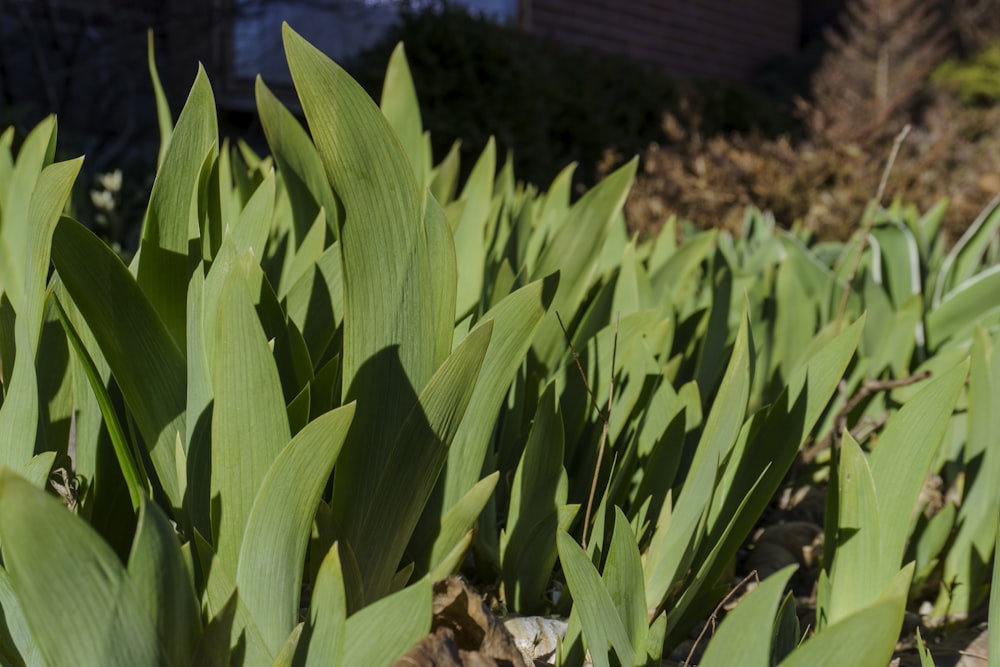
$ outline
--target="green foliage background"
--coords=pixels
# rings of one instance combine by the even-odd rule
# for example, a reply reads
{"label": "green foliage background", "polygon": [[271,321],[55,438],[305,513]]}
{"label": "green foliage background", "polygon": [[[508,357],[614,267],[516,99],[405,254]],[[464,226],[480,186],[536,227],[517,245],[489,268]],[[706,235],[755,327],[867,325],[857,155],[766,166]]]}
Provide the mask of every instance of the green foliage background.
{"label": "green foliage background", "polygon": [[[806,637],[785,594],[788,568],[767,579],[723,622],[703,661],[720,665],[737,650],[748,665],[884,665],[890,660],[908,603],[932,590],[939,622],[961,621],[988,602],[1000,509],[996,398],[1000,293],[996,242],[1000,203],[993,202],[949,251],[939,236],[945,205],[926,211],[871,202],[861,227],[847,243],[821,243],[751,207],[738,233],[684,231],[673,218],[651,239],[629,238],[622,209],[637,171],[632,159],[573,203],[571,165],[544,191],[520,181],[490,139],[464,179],[458,147],[436,164],[402,46],[391,57],[378,107],[355,80],[286,25],[282,35],[306,127],[258,79],[255,93],[271,156],[219,139],[214,95],[202,70],[176,120],[157,85],[161,149],[137,254],[128,265],[65,209],[82,160],[55,161],[56,119],[46,119],[14,150],[12,129],[0,135],[0,598],[0,660],[5,664],[99,664],[388,665],[431,629],[431,582],[463,569],[480,582],[496,581],[509,611],[568,616],[558,664],[655,665],[704,621],[729,589],[740,549],[786,483],[827,484],[825,550],[817,584],[816,626]],[[914,512],[931,473],[957,493],[931,518]],[[818,459],[804,459],[805,446],[829,442]],[[45,491],[54,475],[64,499]]]}

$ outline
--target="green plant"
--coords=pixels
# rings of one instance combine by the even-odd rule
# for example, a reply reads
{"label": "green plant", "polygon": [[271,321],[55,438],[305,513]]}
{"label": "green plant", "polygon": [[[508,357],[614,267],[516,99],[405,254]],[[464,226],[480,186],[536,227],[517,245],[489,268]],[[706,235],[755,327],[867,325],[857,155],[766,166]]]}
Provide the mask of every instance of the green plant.
{"label": "green plant", "polygon": [[[212,89],[201,71],[175,124],[158,90],[163,147],[137,253],[129,266],[79,222],[62,214],[81,161],[54,162],[55,120],[44,121],[14,154],[9,130],[0,139],[0,548],[0,657],[9,664],[389,664],[431,629],[432,581],[460,570],[497,591],[510,612],[568,615],[560,663],[655,665],[726,597],[743,546],[785,483],[827,483],[827,549],[819,578],[818,625],[805,643],[785,590],[790,569],[768,578],[727,617],[706,650],[705,662],[718,665],[736,641],[755,665],[886,664],[911,594],[940,596],[938,615],[957,621],[984,600],[996,541],[996,452],[990,441],[999,301],[992,240],[1000,218],[989,208],[947,255],[937,234],[944,211],[870,207],[870,225],[847,243],[815,244],[750,208],[742,230],[679,234],[675,220],[650,240],[629,239],[621,211],[637,167],[632,160],[572,204],[570,166],[543,192],[516,180],[510,159],[498,171],[495,143],[489,142],[460,189],[458,151],[434,165],[402,47],[392,56],[379,108],[343,70],[285,26],[285,50],[309,131],[260,80],[255,88],[271,157],[218,140]],[[957,488],[958,505],[924,521],[913,512],[929,472]],[[55,466],[67,509],[41,489]]]}
{"label": "green plant", "polygon": [[995,44],[984,49],[966,61],[948,60],[937,67],[933,73],[932,80],[936,86],[954,92],[963,104],[973,106],[989,105],[1000,99],[1000,83],[1000,45]]}

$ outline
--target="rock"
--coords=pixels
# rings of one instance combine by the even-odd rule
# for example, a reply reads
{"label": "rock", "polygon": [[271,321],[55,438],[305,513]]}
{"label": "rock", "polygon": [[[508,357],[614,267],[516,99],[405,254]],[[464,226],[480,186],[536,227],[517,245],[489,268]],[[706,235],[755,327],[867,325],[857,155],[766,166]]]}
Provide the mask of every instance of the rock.
{"label": "rock", "polygon": [[504,620],[504,625],[513,637],[516,645],[527,664],[532,665],[541,662],[547,664],[555,664],[555,653],[559,640],[565,636],[567,625],[566,620],[533,616],[531,617],[511,617]]}

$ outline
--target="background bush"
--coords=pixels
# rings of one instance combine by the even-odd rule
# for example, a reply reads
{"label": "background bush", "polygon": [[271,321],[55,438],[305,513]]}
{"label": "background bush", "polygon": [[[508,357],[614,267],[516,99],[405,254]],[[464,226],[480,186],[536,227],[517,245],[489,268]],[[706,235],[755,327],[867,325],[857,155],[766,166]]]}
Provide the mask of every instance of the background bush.
{"label": "background bush", "polygon": [[[931,73],[955,47],[950,41],[967,44],[957,20],[933,5],[912,0],[852,0],[837,30],[827,31],[827,48],[797,103],[798,130],[776,139],[754,131],[711,136],[683,118],[665,117],[669,140],[650,147],[643,155],[643,168],[627,208],[632,226],[643,231],[657,229],[667,215],[676,214],[704,225],[738,229],[743,220],[743,207],[751,203],[774,212],[778,224],[788,227],[797,221],[822,238],[845,239],[856,230],[866,204],[878,190],[895,139],[907,124],[912,128],[901,145],[887,184],[886,197],[902,199],[927,210],[946,197],[950,202],[943,230],[955,241],[1000,188],[1000,141],[994,131],[1000,119],[1000,108],[967,105],[980,94],[973,92],[976,82],[987,80],[992,56],[988,50],[965,65],[943,65],[932,80]],[[618,155],[606,162],[615,165]]]}
{"label": "background bush", "polygon": [[953,92],[962,103],[971,106],[987,106],[1000,102],[1000,43],[994,43],[966,60],[949,60],[941,64],[934,73],[934,83],[944,90]]}
{"label": "background bush", "polygon": [[577,182],[593,185],[598,163],[609,147],[627,158],[664,139],[663,115],[667,110],[684,119],[696,119],[701,131],[710,134],[758,129],[769,135],[788,129],[791,121],[766,96],[739,84],[706,81],[678,82],[626,57],[562,45],[527,33],[515,27],[500,25],[446,4],[442,7],[404,11],[400,23],[379,43],[345,66],[377,100],[389,55],[398,42],[405,43],[426,129],[431,132],[436,157],[441,160],[454,141],[461,139],[463,164],[470,168],[492,134],[502,154],[511,148],[518,177],[545,186],[568,162],[578,161]]}

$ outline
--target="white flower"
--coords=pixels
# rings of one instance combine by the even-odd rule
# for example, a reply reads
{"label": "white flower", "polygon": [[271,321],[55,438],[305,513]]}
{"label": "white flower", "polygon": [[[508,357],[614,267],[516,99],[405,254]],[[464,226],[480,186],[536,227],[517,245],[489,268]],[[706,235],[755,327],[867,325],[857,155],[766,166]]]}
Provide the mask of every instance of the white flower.
{"label": "white flower", "polygon": [[121,190],[122,180],[122,173],[121,169],[117,169],[112,172],[101,174],[98,179],[102,187],[107,191],[115,194]]}
{"label": "white flower", "polygon": [[107,190],[90,190],[90,197],[92,202],[95,207],[103,211],[113,211],[115,206],[114,198],[111,192]]}

